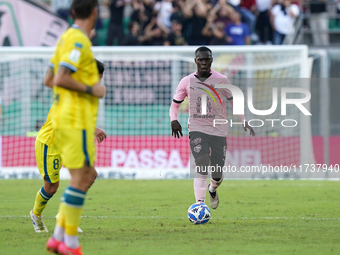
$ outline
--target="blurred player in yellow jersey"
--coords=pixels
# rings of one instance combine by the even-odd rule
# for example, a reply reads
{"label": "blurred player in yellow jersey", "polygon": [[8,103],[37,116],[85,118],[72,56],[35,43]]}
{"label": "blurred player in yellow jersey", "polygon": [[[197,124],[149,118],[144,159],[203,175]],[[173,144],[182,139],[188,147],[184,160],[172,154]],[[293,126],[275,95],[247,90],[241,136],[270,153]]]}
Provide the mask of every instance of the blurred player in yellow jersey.
{"label": "blurred player in yellow jersey", "polygon": [[[59,150],[57,144],[55,143],[52,122],[52,117],[53,107],[51,107],[45,123],[40,130],[36,139],[35,146],[36,159],[39,171],[44,180],[44,186],[37,192],[33,209],[30,214],[34,229],[37,233],[44,232],[49,232],[42,219],[41,215],[48,202],[57,191],[60,177],[59,174],[62,164]],[[101,143],[106,137],[106,133],[102,130],[96,127],[95,132],[95,136],[98,143]],[[102,79],[104,70],[104,64],[97,60],[97,66],[100,79]],[[52,77],[46,76],[50,79],[45,80],[46,86],[53,88],[53,84]],[[92,176],[93,182],[97,176],[97,172],[94,172]],[[79,228],[78,228],[78,233],[83,231]]]}
{"label": "blurred player in yellow jersey", "polygon": [[82,255],[81,246],[79,245],[77,229],[80,221],[86,193],[93,180],[92,176],[94,171],[95,153],[94,135],[98,109],[98,97],[103,97],[105,93],[105,87],[97,86],[100,84],[98,73],[89,38],[90,33],[96,22],[98,10],[98,0],[73,0],[71,7],[71,13],[74,19],[74,25],[65,32],[58,41],[57,46],[51,61],[54,76],[53,81],[54,101],[52,115],[54,138],[59,150],[63,165],[69,169],[71,178],[69,186],[65,190],[59,208],[59,215],[53,235],[46,244],[48,251],[61,255]]}

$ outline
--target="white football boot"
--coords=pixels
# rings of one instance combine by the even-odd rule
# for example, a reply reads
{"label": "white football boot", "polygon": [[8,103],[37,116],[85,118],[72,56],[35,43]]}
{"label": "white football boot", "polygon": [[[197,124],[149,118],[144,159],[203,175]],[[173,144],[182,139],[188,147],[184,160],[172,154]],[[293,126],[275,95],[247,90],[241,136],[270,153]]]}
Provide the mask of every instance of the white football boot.
{"label": "white football boot", "polygon": [[48,230],[44,223],[42,219],[42,216],[38,217],[33,214],[33,211],[30,211],[30,217],[32,221],[32,222],[35,232],[39,233],[44,232],[48,232]]}
{"label": "white football boot", "polygon": [[216,209],[218,207],[219,203],[219,197],[216,189],[215,192],[210,192],[209,189],[209,185],[210,187],[211,183],[208,184],[209,198],[209,202],[212,209]]}

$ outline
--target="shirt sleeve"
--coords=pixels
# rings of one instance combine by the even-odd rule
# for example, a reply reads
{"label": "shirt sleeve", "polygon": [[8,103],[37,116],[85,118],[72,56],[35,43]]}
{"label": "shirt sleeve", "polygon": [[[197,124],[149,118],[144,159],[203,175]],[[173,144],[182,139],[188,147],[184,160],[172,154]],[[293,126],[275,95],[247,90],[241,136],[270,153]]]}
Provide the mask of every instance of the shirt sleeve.
{"label": "shirt sleeve", "polygon": [[65,45],[67,43],[67,45],[61,54],[59,65],[60,66],[64,66],[75,72],[77,71],[84,58],[86,58],[86,53],[87,55],[90,50],[89,45],[85,42],[83,42],[83,38],[79,36],[69,41],[70,42],[64,42]]}
{"label": "shirt sleeve", "polygon": [[190,79],[189,79],[186,77],[182,79],[177,87],[176,93],[173,98],[173,102],[178,103],[182,103],[187,96],[187,89],[188,83]]}

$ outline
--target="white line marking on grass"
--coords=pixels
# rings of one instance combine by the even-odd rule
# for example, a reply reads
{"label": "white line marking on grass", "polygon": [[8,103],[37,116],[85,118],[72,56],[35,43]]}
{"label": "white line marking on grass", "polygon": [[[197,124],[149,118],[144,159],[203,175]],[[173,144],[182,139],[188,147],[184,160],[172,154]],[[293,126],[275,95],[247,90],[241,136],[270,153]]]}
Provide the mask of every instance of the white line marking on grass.
{"label": "white line marking on grass", "polygon": [[[217,218],[211,217],[211,219],[218,220],[304,220],[325,221],[336,221],[340,220],[340,218],[324,218],[302,217],[248,217],[226,218],[220,218],[222,217]],[[173,217],[153,216],[82,216],[82,218],[99,219],[186,219],[186,217]],[[10,215],[4,216],[0,215],[0,218],[30,218],[30,216],[22,215],[23,216],[14,215]],[[55,215],[54,217],[49,216],[45,216],[44,219],[55,219]]]}

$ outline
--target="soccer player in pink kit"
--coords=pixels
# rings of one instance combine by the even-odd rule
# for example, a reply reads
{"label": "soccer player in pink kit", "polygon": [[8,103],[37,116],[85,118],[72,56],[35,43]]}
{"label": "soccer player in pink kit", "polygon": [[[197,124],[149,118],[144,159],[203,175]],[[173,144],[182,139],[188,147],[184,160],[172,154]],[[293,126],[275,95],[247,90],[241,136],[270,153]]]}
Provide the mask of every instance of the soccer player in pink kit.
{"label": "soccer player in pink kit", "polygon": [[[227,147],[226,137],[228,133],[228,125],[213,125],[213,119],[227,119],[227,113],[225,101],[222,99],[225,97],[233,107],[233,97],[230,90],[221,88],[214,88],[216,84],[230,84],[227,77],[211,69],[211,65],[213,61],[211,49],[204,47],[199,47],[195,52],[195,62],[197,66],[197,71],[183,78],[178,85],[177,90],[170,108],[171,127],[173,136],[179,138],[182,136],[182,128],[177,119],[180,105],[187,96],[189,100],[189,123],[188,125],[191,151],[195,159],[196,169],[196,175],[194,179],[194,190],[196,202],[205,202],[207,184],[208,166],[215,166],[215,171],[211,171],[211,177],[209,185],[208,183],[209,201],[212,209],[217,209],[219,202],[219,198],[217,193],[217,189],[223,181],[223,171],[217,168],[221,169],[225,164],[225,159]],[[207,113],[210,114],[205,116],[201,114],[201,96],[205,92],[214,98],[212,103],[207,100]],[[239,115],[240,119],[244,124],[243,128],[246,132],[249,129],[251,136],[255,136],[255,132],[248,124],[243,115]]]}

